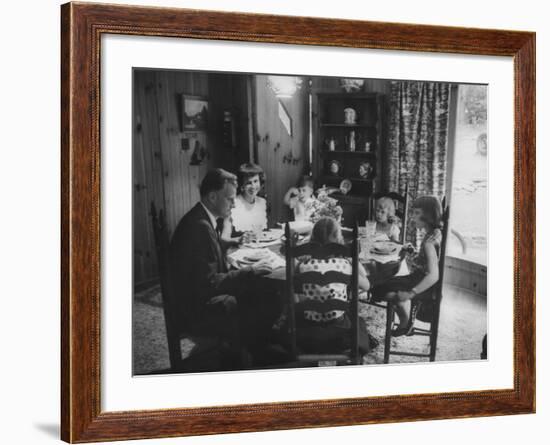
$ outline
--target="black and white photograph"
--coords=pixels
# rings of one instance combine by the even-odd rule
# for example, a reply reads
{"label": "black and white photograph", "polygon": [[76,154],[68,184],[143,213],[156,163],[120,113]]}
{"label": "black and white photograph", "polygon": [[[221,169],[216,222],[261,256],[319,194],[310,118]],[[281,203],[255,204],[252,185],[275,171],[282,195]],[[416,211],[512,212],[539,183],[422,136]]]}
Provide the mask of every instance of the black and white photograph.
{"label": "black and white photograph", "polygon": [[133,260],[132,367],[134,376],[186,373],[417,363],[487,360],[487,160],[490,142],[487,138],[487,85],[426,80],[362,79],[297,75],[170,70],[145,67],[133,69],[133,186]]}

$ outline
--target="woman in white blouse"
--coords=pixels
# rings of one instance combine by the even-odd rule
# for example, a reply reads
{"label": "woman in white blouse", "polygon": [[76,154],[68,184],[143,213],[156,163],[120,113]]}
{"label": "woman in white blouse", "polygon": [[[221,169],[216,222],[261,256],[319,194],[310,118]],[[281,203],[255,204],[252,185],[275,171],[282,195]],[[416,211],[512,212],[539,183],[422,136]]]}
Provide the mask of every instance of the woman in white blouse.
{"label": "woman in white blouse", "polygon": [[243,234],[253,233],[257,233],[267,228],[267,211],[266,200],[258,195],[262,188],[265,180],[264,170],[258,165],[251,163],[247,163],[240,166],[237,173],[238,183],[238,194],[235,200],[235,205],[231,212],[231,217],[224,222],[224,227],[222,237],[227,240]]}

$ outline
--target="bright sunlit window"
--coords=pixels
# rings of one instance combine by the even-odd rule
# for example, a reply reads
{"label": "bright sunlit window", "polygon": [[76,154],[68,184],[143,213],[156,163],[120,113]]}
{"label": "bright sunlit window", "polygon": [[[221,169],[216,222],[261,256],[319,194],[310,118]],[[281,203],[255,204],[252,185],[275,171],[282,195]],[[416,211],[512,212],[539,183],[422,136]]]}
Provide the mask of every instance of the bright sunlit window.
{"label": "bright sunlit window", "polygon": [[488,148],[487,137],[487,86],[481,85],[460,85],[458,91],[458,98],[454,166],[452,186],[451,215],[448,249],[448,255],[485,265],[487,264],[487,152]]}

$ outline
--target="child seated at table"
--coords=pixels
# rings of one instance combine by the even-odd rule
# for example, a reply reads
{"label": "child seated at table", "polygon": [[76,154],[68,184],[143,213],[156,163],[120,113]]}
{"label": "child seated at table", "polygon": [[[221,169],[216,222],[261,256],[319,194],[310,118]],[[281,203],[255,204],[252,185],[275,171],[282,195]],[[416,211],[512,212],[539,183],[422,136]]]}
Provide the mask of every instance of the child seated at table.
{"label": "child seated at table", "polygon": [[315,210],[316,199],[314,195],[314,182],[312,176],[302,176],[297,187],[291,187],[284,196],[284,202],[294,212],[294,221],[301,221],[305,220],[309,221],[311,216]]}
{"label": "child seated at table", "polygon": [[[302,283],[302,292],[294,294],[297,300],[296,313],[298,344],[305,350],[318,353],[340,351],[350,348],[348,331],[351,327],[351,321],[348,315],[350,295],[350,290],[345,283],[334,282],[321,285],[314,283]],[[333,271],[351,275],[352,271],[351,260],[347,258],[333,257],[320,259],[308,257],[299,258],[295,273],[302,274],[311,271],[320,271],[324,274]],[[311,238],[311,242],[323,245],[334,243],[344,244],[340,225],[335,219],[328,217],[322,217],[313,227]],[[359,320],[359,348],[363,354],[367,353],[370,349],[369,335],[364,324]],[[364,267],[359,262],[358,275],[358,288],[366,291],[371,287]]]}
{"label": "child seated at table", "polygon": [[434,196],[421,196],[416,199],[412,206],[412,215],[411,219],[416,228],[425,230],[425,235],[418,251],[411,246],[402,250],[402,253],[406,258],[409,271],[408,275],[394,277],[383,283],[374,287],[372,292],[374,301],[380,301],[384,300],[395,305],[396,312],[399,318],[399,326],[392,332],[392,336],[410,335],[413,329],[416,314],[410,314],[411,301],[413,298],[423,304],[429,304],[432,286],[437,283],[439,276],[438,261],[442,236],[441,227],[442,208],[439,199]]}
{"label": "child seated at table", "polygon": [[391,241],[398,242],[400,241],[399,234],[400,236],[400,221],[396,214],[395,202],[392,198],[382,196],[376,202],[375,212],[376,228],[376,233],[386,235]]}

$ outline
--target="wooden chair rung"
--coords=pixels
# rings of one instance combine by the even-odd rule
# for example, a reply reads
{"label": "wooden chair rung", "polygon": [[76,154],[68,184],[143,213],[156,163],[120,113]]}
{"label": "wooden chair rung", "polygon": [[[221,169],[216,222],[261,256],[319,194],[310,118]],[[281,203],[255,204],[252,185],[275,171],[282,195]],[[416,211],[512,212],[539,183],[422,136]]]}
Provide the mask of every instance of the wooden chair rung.
{"label": "wooden chair rung", "polygon": [[346,354],[298,354],[296,358],[300,361],[312,362],[325,361],[335,361],[339,362],[346,361],[350,360],[350,356]]}
{"label": "wooden chair rung", "polygon": [[388,308],[387,307],[387,305],[382,303],[374,302],[367,302],[367,304],[384,309]]}
{"label": "wooden chair rung", "polygon": [[413,335],[430,336],[432,335],[432,332],[428,330],[423,330],[416,328],[414,328],[412,334]]}
{"label": "wooden chair rung", "polygon": [[428,353],[417,353],[402,351],[390,351],[390,355],[408,356],[421,357],[430,357],[430,354]]}

